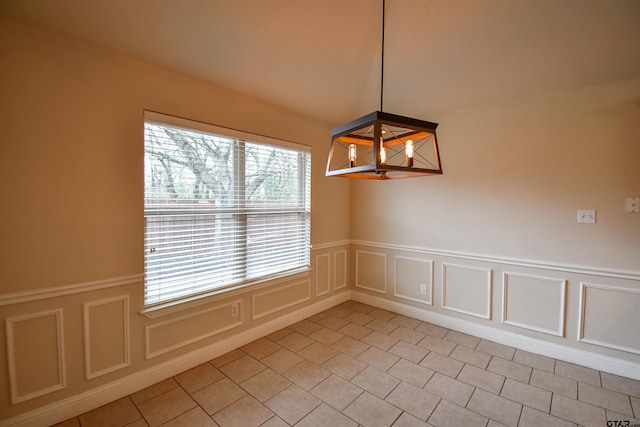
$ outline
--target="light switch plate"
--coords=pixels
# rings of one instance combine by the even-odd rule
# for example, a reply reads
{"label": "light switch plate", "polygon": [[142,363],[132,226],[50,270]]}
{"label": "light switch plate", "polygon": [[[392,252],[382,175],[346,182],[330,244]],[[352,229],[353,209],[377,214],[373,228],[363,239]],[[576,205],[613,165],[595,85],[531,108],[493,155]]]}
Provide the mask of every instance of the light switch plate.
{"label": "light switch plate", "polygon": [[636,212],[636,213],[640,212],[640,197],[627,197],[626,199],[625,208],[625,212],[632,213],[632,212]]}
{"label": "light switch plate", "polygon": [[596,210],[578,210],[578,223],[593,224],[597,223],[596,222]]}

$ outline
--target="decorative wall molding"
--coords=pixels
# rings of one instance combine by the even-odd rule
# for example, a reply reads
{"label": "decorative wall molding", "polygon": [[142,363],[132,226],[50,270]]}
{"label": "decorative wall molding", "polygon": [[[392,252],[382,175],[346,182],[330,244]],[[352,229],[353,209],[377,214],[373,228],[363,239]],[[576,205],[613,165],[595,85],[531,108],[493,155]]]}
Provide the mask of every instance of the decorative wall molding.
{"label": "decorative wall molding", "polygon": [[[597,289],[612,292],[624,293],[632,295],[637,299],[640,294],[640,289],[635,289],[613,286],[580,282],[580,289],[579,318],[579,326],[577,340],[583,342],[607,348],[629,352],[629,353],[640,354],[640,347],[632,347],[621,345],[607,341],[596,339],[591,339],[585,336],[585,323],[587,319],[587,293],[588,289]],[[626,326],[630,326],[634,334],[638,334],[638,321],[627,322]],[[635,317],[640,317],[636,303],[632,303],[635,313]],[[616,304],[614,307],[607,307],[617,313],[620,308],[620,304]],[[605,318],[609,316],[605,315]]]}
{"label": "decorative wall molding", "polygon": [[[325,253],[316,256],[315,264],[316,268],[316,296],[325,295],[331,291],[330,276],[331,278],[330,271],[331,267],[330,258],[331,260],[330,253]],[[326,269],[322,267],[323,263],[326,263]],[[321,280],[324,278],[326,280]]]}
{"label": "decorative wall molding", "polygon": [[[433,284],[434,280],[434,261],[425,259],[408,257],[396,255],[394,258],[394,296],[400,298],[417,302],[424,304],[433,305],[433,300],[434,288]],[[398,263],[399,260],[403,260],[418,263],[423,263],[427,265],[427,274],[423,283],[427,286],[427,291],[426,300],[418,298],[408,294],[404,294],[398,290],[398,274],[399,270]]]}
{"label": "decorative wall molding", "polygon": [[[365,289],[376,292],[386,294],[387,292],[387,255],[384,253],[360,250],[356,250],[355,281],[355,287]],[[382,289],[370,286],[366,284],[361,283],[361,279],[360,268],[361,264],[360,257],[361,254],[383,258],[378,264],[383,266],[384,271],[382,275],[383,280],[382,285]]]}
{"label": "decorative wall molding", "polygon": [[[150,359],[201,340],[205,339],[234,328],[243,324],[243,300],[239,299],[226,302],[209,308],[161,322],[145,327],[145,355],[146,359]],[[153,350],[152,335],[154,331],[166,326],[186,321],[193,318],[207,315],[216,312],[220,312],[223,316],[228,311],[228,324],[212,324],[210,328],[204,333],[181,340],[173,344]],[[238,310],[237,315],[233,316],[233,306],[237,304]]]}
{"label": "decorative wall molding", "polygon": [[343,246],[350,245],[352,241],[348,240],[342,240],[340,241],[329,242],[318,244],[312,244],[311,249],[313,251],[329,249]]}
{"label": "decorative wall molding", "polygon": [[142,282],[144,279],[144,273],[127,276],[118,277],[95,281],[50,288],[44,288],[25,291],[0,294],[0,306],[10,305],[15,304],[74,294],[93,291]]}
{"label": "decorative wall molding", "polygon": [[[93,301],[83,304],[84,347],[85,363],[85,375],[87,380],[121,369],[130,365],[130,338],[129,315],[129,295],[120,296]],[[92,308],[115,303],[122,303],[122,322],[123,326],[122,335],[123,358],[122,362],[109,367],[94,371],[92,364],[93,347],[92,344],[94,341],[99,342],[100,336],[92,337],[91,330],[92,319],[91,312]],[[97,319],[97,322],[105,322],[105,319]],[[117,333],[118,331],[111,330],[111,333]]]}
{"label": "decorative wall molding", "polygon": [[352,300],[414,318],[478,337],[531,352],[598,370],[633,379],[640,380],[640,363],[635,363],[630,361],[553,343],[543,340],[522,335],[463,319],[457,318],[434,312],[429,309],[412,306],[373,295],[357,291],[351,291]]}
{"label": "decorative wall molding", "polygon": [[[347,287],[347,251],[345,250],[334,251],[334,289],[337,290],[342,289]],[[340,269],[337,267],[341,265],[345,266],[340,273]]]}
{"label": "decorative wall molding", "polygon": [[562,264],[549,261],[513,258],[498,256],[484,255],[462,252],[407,245],[403,245],[373,242],[357,240],[352,240],[351,244],[362,246],[376,247],[376,248],[419,253],[438,256],[499,264],[565,272],[596,276],[600,276],[631,280],[640,281],[640,271],[592,267],[572,264]]}
{"label": "decorative wall molding", "polygon": [[[552,335],[563,337],[565,336],[566,300],[566,292],[567,280],[519,273],[509,272],[503,272],[502,293],[502,323]],[[509,319],[509,277],[522,278],[543,282],[547,282],[558,285],[558,290],[557,295],[558,299],[557,303],[559,308],[556,319],[557,328],[550,329],[528,323],[515,321]],[[529,299],[525,304],[537,305]],[[541,310],[537,310],[537,316],[541,314]]]}
{"label": "decorative wall molding", "polygon": [[[252,295],[252,320],[258,319],[293,306],[311,299],[311,280],[304,280],[306,281],[297,282],[282,286],[274,287],[268,290]],[[278,293],[287,297],[294,296],[294,298],[290,299],[283,298],[284,304],[276,305],[264,311],[259,311],[255,308],[259,305],[257,300],[267,298],[267,296],[272,296]],[[302,295],[296,298],[296,295],[290,290],[296,287],[303,289]]]}
{"label": "decorative wall molding", "polygon": [[[66,388],[66,380],[63,327],[63,309],[56,309],[41,312],[9,317],[5,318],[6,332],[6,346],[7,350],[9,378],[11,401],[13,405]],[[20,393],[20,381],[18,363],[23,362],[17,360],[16,353],[16,339],[20,339],[16,335],[15,327],[17,323],[31,321],[32,320],[53,316],[55,320],[56,330],[56,347],[55,352],[57,359],[57,383],[35,390],[24,393]],[[37,366],[32,366],[33,370],[28,373],[31,375],[37,375]]]}
{"label": "decorative wall molding", "polygon": [[[492,271],[491,269],[454,264],[446,263],[442,263],[442,282],[441,305],[443,309],[449,310],[485,319],[491,319],[492,285]],[[483,311],[473,311],[467,308],[452,306],[448,301],[448,295],[449,277],[448,270],[454,271],[454,269],[473,271],[481,272],[485,274],[484,283],[477,284],[485,286],[484,304]],[[476,284],[465,282],[465,286],[476,286]]]}

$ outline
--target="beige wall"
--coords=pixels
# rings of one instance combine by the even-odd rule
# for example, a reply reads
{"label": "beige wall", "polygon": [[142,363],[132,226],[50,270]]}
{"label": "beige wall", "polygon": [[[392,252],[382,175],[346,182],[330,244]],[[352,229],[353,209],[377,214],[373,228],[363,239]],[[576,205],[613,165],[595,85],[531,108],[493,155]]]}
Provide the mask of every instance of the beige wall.
{"label": "beige wall", "polygon": [[[347,298],[346,289],[349,219],[349,181],[324,178],[330,126],[292,112],[121,56],[0,20],[0,129],[0,174],[2,183],[0,266],[0,315],[5,325],[0,334],[0,365],[9,375],[0,376],[0,419],[31,425],[51,423],[106,400],[135,388],[161,379],[273,330]],[[291,278],[264,283],[247,290],[242,289],[172,310],[143,315],[142,279],[143,267],[143,109],[152,110],[312,146],[312,271]]]}

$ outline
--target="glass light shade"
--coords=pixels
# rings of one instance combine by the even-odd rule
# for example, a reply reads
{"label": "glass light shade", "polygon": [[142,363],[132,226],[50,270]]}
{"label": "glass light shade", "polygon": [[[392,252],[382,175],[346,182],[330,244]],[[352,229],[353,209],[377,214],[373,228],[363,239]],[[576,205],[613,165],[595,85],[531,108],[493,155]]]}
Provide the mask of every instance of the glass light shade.
{"label": "glass light shade", "polygon": [[442,170],[436,136],[436,123],[419,120],[393,114],[376,111],[332,130],[332,140],[327,165],[326,176],[339,176],[353,178],[384,179],[403,178],[442,174]]}

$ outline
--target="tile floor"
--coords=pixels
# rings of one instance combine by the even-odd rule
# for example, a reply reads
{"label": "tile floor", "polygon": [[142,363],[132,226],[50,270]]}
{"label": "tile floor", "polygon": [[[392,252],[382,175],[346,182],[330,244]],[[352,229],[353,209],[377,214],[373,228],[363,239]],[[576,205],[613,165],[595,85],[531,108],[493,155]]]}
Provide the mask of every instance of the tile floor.
{"label": "tile floor", "polygon": [[621,420],[629,423],[609,425],[640,425],[640,382],[523,351],[355,302],[349,301],[256,341],[179,375],[58,425],[68,426],[172,426],[237,426],[241,427],[314,426],[466,426],[607,426],[607,420]]}

